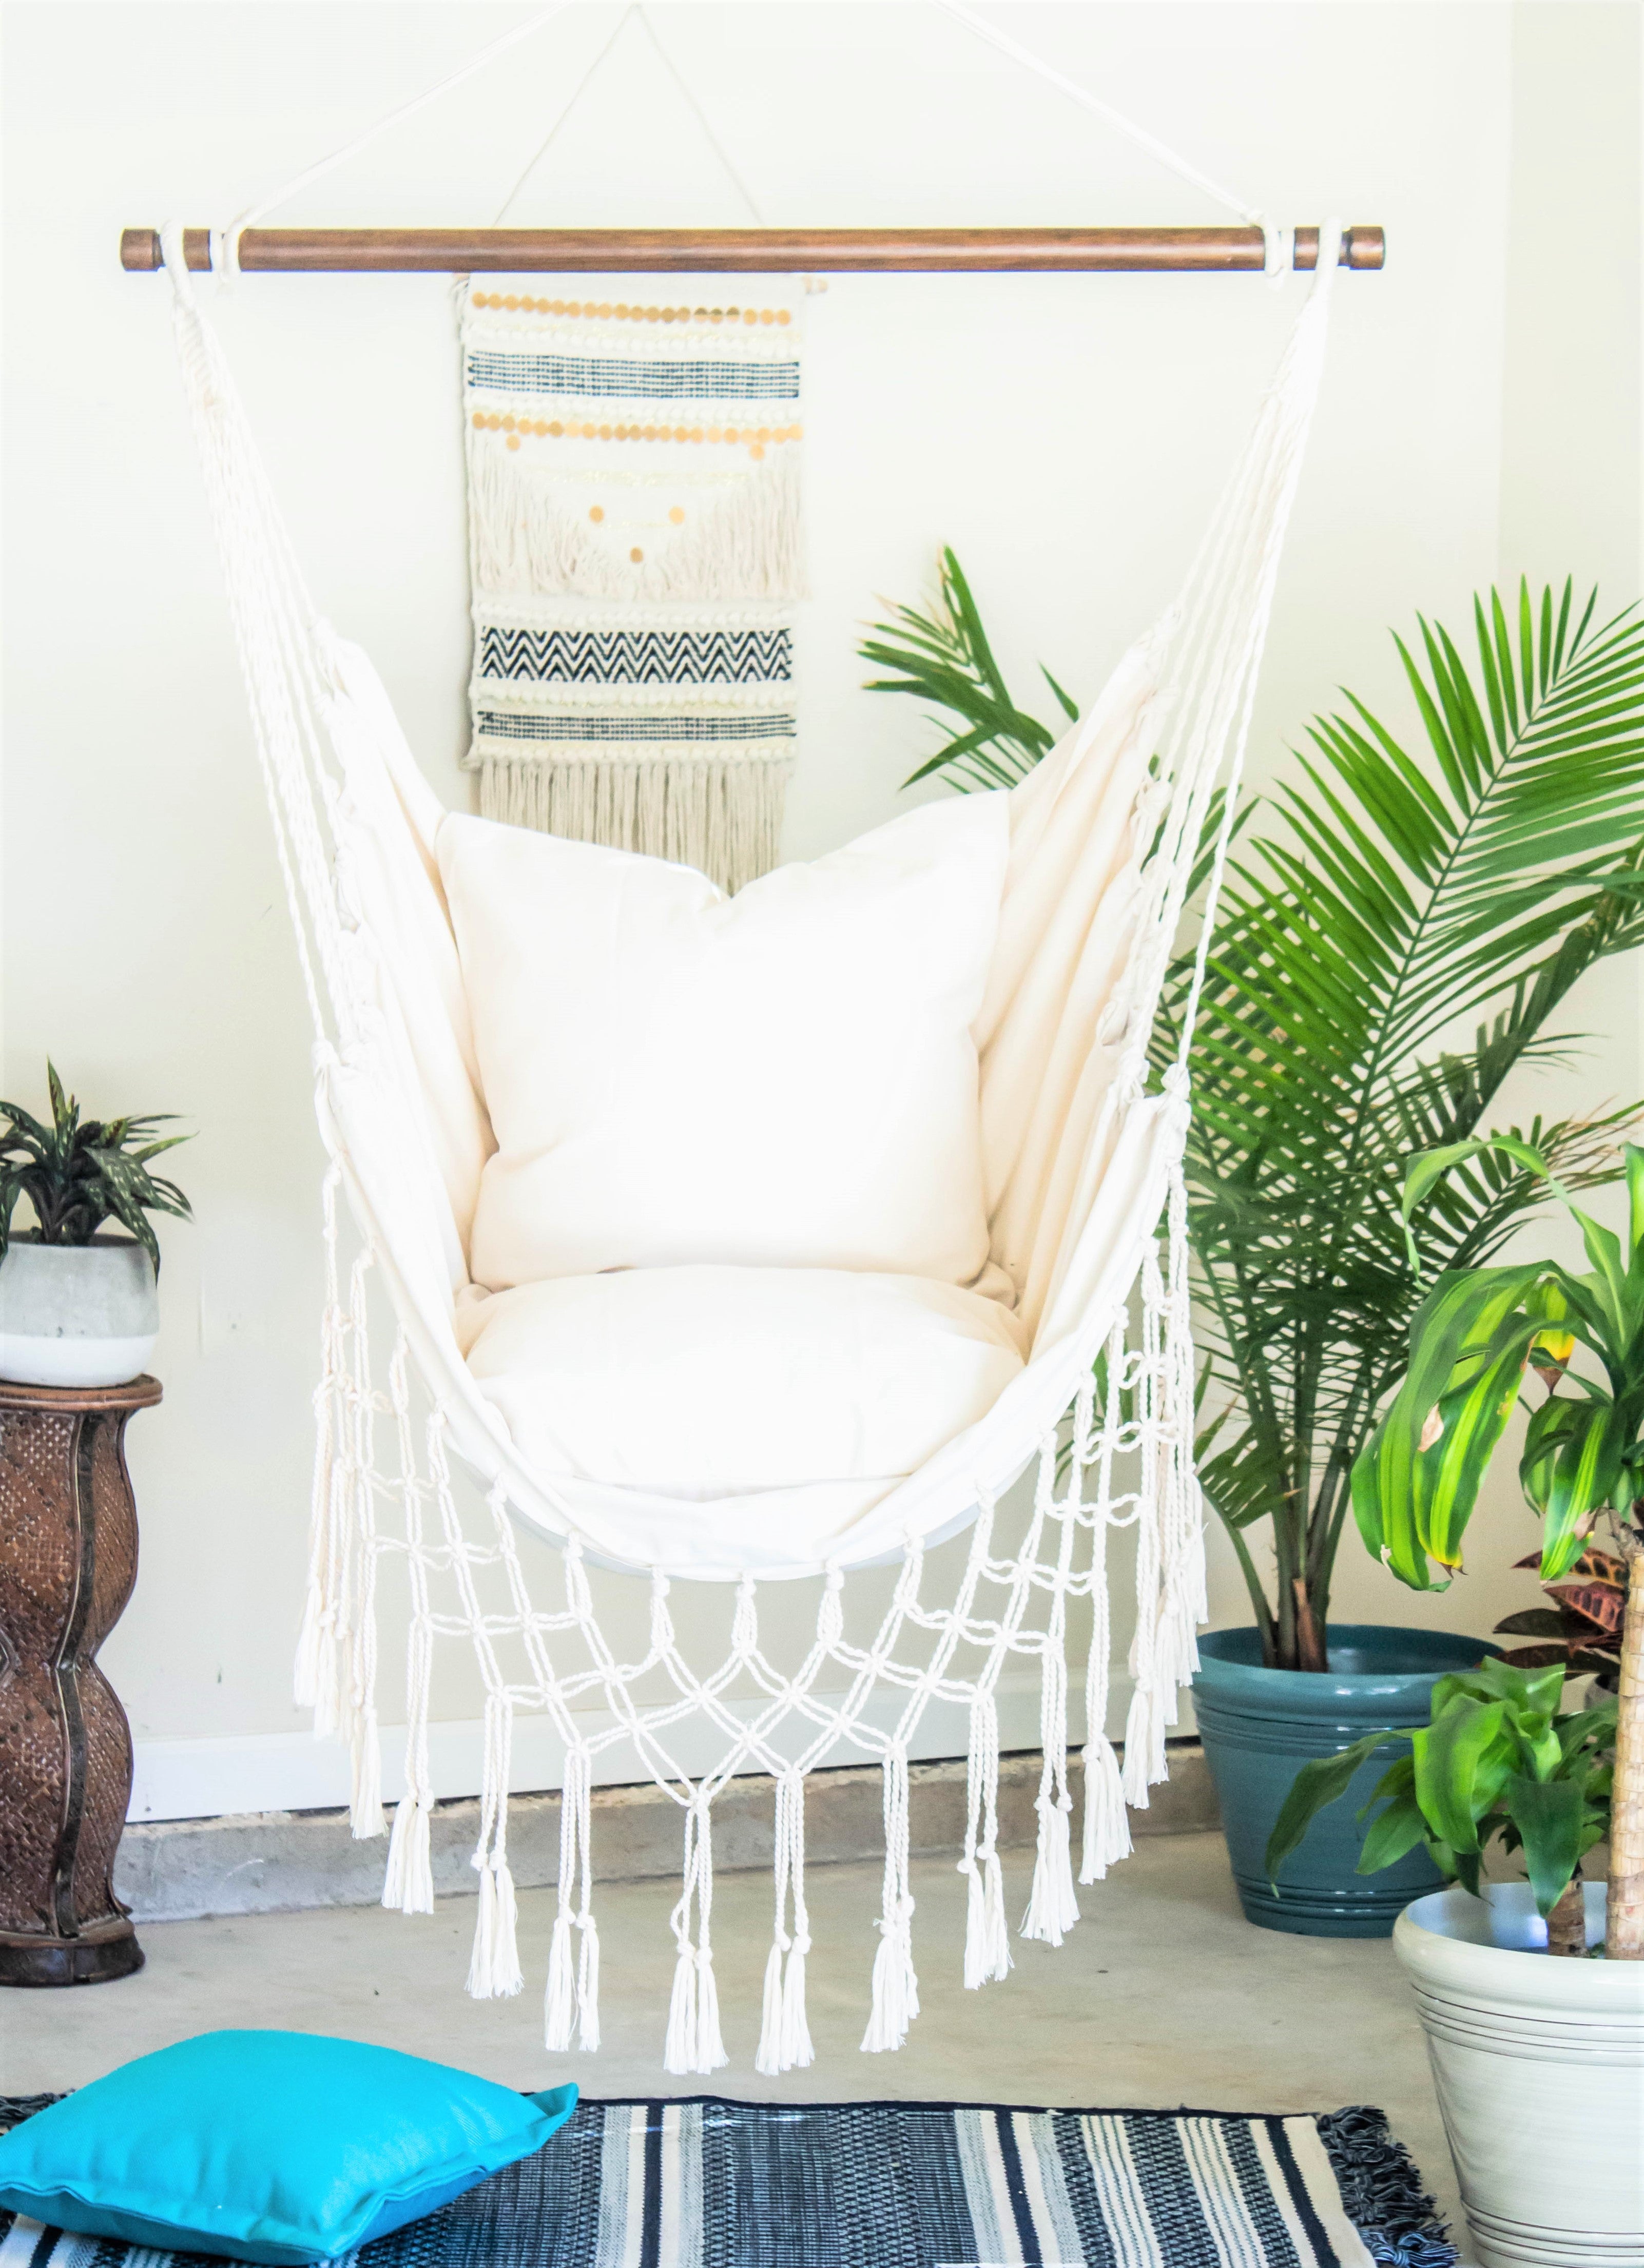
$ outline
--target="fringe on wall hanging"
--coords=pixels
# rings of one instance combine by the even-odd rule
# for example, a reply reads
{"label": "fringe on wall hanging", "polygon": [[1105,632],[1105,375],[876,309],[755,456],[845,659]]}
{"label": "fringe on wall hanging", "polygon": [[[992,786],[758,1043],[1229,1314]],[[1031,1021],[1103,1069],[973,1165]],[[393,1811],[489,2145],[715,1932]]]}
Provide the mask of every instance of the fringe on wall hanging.
{"label": "fringe on wall hanging", "polygon": [[777,864],[785,787],[795,752],[793,608],[802,589],[800,498],[800,370],[796,307],[763,288],[688,306],[671,300],[548,296],[538,276],[520,287],[487,277],[463,285],[462,344],[475,644],[469,768],[479,772],[484,815],[697,865],[731,892]]}

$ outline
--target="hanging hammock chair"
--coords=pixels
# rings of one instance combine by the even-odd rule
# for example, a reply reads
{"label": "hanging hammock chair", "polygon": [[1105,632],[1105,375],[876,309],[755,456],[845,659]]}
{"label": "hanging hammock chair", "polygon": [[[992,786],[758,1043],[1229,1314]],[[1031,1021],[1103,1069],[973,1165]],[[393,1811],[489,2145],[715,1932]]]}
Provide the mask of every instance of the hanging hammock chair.
{"label": "hanging hammock chair", "polygon": [[[180,230],[162,232],[178,340],[313,1022],[328,1262],[310,1573],[297,1684],[321,1734],[352,1742],[356,1835],[384,1831],[378,1714],[380,1572],[408,1621],[405,1787],[394,1815],[383,1903],[431,1911],[430,1693],[441,1646],[472,1647],[487,1696],[473,1992],[520,1989],[505,1828],[515,1722],[541,1715],[564,1746],[558,1904],[546,1987],[548,2046],[599,2044],[590,1793],[602,1760],[621,1749],[681,1806],[685,1855],[666,2068],[705,2073],[725,2062],[711,1955],[711,1804],[735,1774],[774,1778],[776,1912],[756,2068],[773,2073],[812,2060],[805,2015],[804,1780],[818,1764],[863,1752],[881,1761],[887,1853],[866,2050],[898,2047],[918,2007],[909,1881],[909,1751],[933,1701],[969,1712],[967,1985],[1010,1968],[996,1815],[1000,1677],[1025,1667],[1040,1681],[1039,1841],[1023,1934],[1056,1944],[1078,1917],[1070,1833],[1070,1630],[1085,1627],[1082,1882],[1130,1850],[1124,1805],[1146,1806],[1205,1612],[1183,1177],[1194,981],[1176,1000],[1168,1067],[1157,1071],[1156,1014],[1219,784],[1236,785],[1282,542],[1317,387],[1339,232],[1330,228],[1306,305],[1177,603],[1124,656],[1094,708],[1018,787],[918,811],[810,868],[781,869],[728,901],[688,869],[445,813],[417,768],[372,664],[314,611],[222,353],[190,282]],[[754,1076],[803,1038],[744,1030],[741,1080],[690,1079],[690,1045],[645,1007],[644,929],[653,914],[707,993],[731,963],[777,975],[831,952],[846,1003],[896,988],[921,923],[969,944],[975,994],[947,999],[949,1131],[980,1189],[976,1216],[898,1239],[896,1223],[783,1219]],[[885,1063],[849,1064],[851,1008],[822,1067],[853,1171],[896,1173],[898,1119],[868,1090]],[[1123,1766],[1107,1736],[1110,1539],[1134,1529],[1136,1616]],[[671,1585],[734,1585],[729,1648],[704,1665],[675,1629]],[[704,1157],[710,1193],[671,1229],[652,1220],[649,1169],[675,1143]],[[603,1568],[629,1571],[647,1593],[638,1658],[619,1659],[594,1602]],[[544,1246],[531,1245],[532,1162],[576,1153]],[[802,1644],[762,1642],[770,1585],[814,1591]],[[848,1635],[846,1577],[879,1566],[890,1599],[860,1643]],[[579,1074],[601,1107],[563,1144],[541,1131]],[[726,1219],[749,1174],[768,1212],[756,1233]],[[1205,861],[1212,906],[1234,803],[1229,792]],[[373,1284],[392,1317],[386,1363],[373,1348]],[[669,1063],[613,1064],[630,1032]],[[939,1598],[926,1556],[958,1543]],[[1033,1468],[1016,1529],[1000,1500]],[[594,1186],[613,1138],[618,1187]],[[343,1252],[339,1189],[358,1239]]]}

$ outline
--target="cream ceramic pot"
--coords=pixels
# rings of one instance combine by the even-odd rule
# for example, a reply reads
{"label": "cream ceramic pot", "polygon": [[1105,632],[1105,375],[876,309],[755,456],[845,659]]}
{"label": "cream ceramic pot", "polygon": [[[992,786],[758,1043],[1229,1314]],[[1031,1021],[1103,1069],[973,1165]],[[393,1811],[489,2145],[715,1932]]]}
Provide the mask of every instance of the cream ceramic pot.
{"label": "cream ceramic pot", "polygon": [[143,1373],[156,1344],[159,1327],[158,1295],[153,1269],[145,1248],[129,1238],[100,1235],[85,1246],[43,1245],[29,1235],[15,1235],[0,1263],[0,1380],[67,1388],[122,1385]]}
{"label": "cream ceramic pot", "polygon": [[[1394,1949],[1414,1985],[1437,2092],[1479,2268],[1644,2268],[1644,1963],[1551,1958],[1527,1884],[1492,1885],[1485,1902],[1454,1888],[1413,1902],[1394,1928]],[[1601,1885],[1585,1887],[1589,1944],[1603,1941],[1605,1893]]]}

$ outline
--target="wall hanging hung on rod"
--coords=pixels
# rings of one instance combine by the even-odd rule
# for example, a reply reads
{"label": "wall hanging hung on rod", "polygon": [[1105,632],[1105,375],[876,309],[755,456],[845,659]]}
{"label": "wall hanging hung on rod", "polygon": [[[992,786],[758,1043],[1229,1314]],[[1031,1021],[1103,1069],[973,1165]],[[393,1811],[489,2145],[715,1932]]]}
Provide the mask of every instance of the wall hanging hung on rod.
{"label": "wall hanging hung on rod", "polygon": [[[1259,226],[1230,227],[801,230],[244,229],[239,240],[239,264],[258,272],[1185,272],[1262,273],[1266,261],[1266,239]],[[1385,262],[1385,237],[1381,226],[1359,225],[1342,231],[1339,264],[1352,270],[1380,270]],[[130,271],[158,271],[165,264],[158,230],[133,226],[122,233],[121,264]],[[209,273],[213,266],[211,231],[198,227],[183,232],[189,269]],[[1301,226],[1294,232],[1293,267],[1300,271],[1316,269],[1320,231]]]}

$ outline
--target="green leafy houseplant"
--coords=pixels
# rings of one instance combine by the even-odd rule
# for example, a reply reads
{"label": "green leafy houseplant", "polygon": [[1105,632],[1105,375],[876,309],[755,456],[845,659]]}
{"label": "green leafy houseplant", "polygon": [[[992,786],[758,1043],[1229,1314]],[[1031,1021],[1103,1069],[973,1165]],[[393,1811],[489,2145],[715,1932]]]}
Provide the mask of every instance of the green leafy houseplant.
{"label": "green leafy houseplant", "polygon": [[1386,1745],[1406,1744],[1410,1752],[1391,1763],[1358,1815],[1369,1820],[1358,1867],[1360,1874],[1377,1873],[1424,1843],[1441,1873],[1478,1896],[1485,1857],[1493,1844],[1507,1853],[1521,1852],[1552,1954],[1579,1956],[1586,1952],[1586,1923],[1580,1867],[1585,1855],[1610,1832],[1618,1704],[1609,1696],[1595,1705],[1561,1714],[1567,1675],[1560,1664],[1530,1672],[1493,1660],[1471,1672],[1441,1677],[1434,1687],[1429,1726],[1413,1730],[1372,1732],[1337,1755],[1315,1758],[1301,1769],[1276,1820],[1265,1857],[1273,1880],[1320,1811],[1344,1796],[1356,1771]]}
{"label": "green leafy houseplant", "polygon": [[[1308,745],[1264,802],[1248,797],[1234,817],[1237,832],[1261,809],[1274,823],[1243,835],[1225,878],[1191,1055],[1191,1221],[1207,1356],[1198,1476],[1234,1544],[1270,1667],[1319,1669],[1353,1465],[1400,1374],[1410,1317],[1437,1274],[1489,1262],[1545,1191],[1511,1153],[1479,1149],[1427,1191],[1413,1221],[1420,1270],[1406,1268],[1399,1196],[1406,1155],[1472,1138],[1515,1066],[1559,1055],[1554,1020],[1577,979],[1597,961],[1644,941],[1644,626],[1627,615],[1599,629],[1567,585],[1508,608],[1493,591],[1476,601],[1471,661],[1442,627],[1422,622],[1417,652],[1394,641],[1427,747],[1421,762],[1360,700],[1312,723]],[[861,650],[884,671],[876,687],[923,698],[962,726],[914,777],[937,771],[961,789],[1010,784],[1039,760],[1053,736],[1016,709],[950,553],[934,609],[901,609]],[[1535,1121],[1525,1138],[1577,1189],[1611,1177],[1619,1113],[1602,1120]],[[1166,986],[1161,1047],[1187,994],[1185,961]],[[1258,1565],[1255,1537],[1266,1528],[1272,1573]],[[1463,1019],[1475,1022],[1471,1044],[1453,1037]]]}
{"label": "green leafy houseplant", "polygon": [[143,1246],[158,1272],[160,1254],[149,1213],[158,1211],[185,1219],[192,1217],[188,1200],[174,1183],[148,1171],[153,1159],[190,1138],[185,1135],[155,1138],[154,1130],[174,1114],[160,1114],[107,1120],[82,1119],[77,1100],[66,1094],[54,1065],[48,1064],[52,1123],[47,1125],[16,1104],[0,1101],[0,1260],[9,1247],[18,1201],[26,1197],[35,1215],[37,1241],[45,1245],[87,1246],[105,1222],[114,1219]]}
{"label": "green leafy houseplant", "polygon": [[1644,1147],[1625,1145],[1629,1225],[1624,1240],[1580,1206],[1544,1152],[1507,1138],[1447,1145],[1411,1162],[1402,1211],[1412,1220],[1446,1179],[1486,1150],[1503,1153],[1560,1201],[1578,1225],[1589,1267],[1581,1272],[1551,1261],[1444,1271],[1412,1320],[1406,1375],[1353,1469],[1352,1502],[1366,1543],[1401,1580],[1420,1589],[1447,1583],[1462,1563],[1462,1542],[1483,1480],[1533,1368],[1547,1392],[1530,1414],[1518,1469],[1522,1492],[1542,1522],[1542,1579],[1555,1582],[1579,1562],[1601,1523],[1628,1574],[1619,1656],[1607,1949],[1612,1956],[1644,1960]]}

